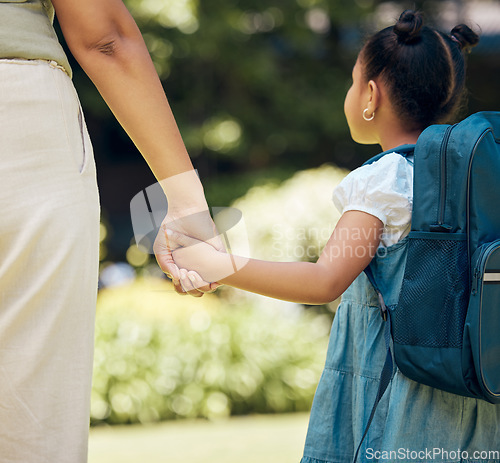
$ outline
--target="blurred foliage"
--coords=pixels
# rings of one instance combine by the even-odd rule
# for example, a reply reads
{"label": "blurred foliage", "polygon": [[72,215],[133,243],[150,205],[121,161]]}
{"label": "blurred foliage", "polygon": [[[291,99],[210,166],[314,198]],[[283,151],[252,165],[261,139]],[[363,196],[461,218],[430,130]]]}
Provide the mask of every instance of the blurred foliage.
{"label": "blurred foliage", "polygon": [[224,173],[208,179],[204,181],[204,192],[209,205],[219,207],[229,206],[233,201],[244,196],[252,187],[270,184],[278,185],[282,182],[293,176],[297,171],[293,166],[285,165],[286,166],[269,167],[263,171],[259,170],[255,171],[251,170],[237,174],[233,173]]}
{"label": "blurred foliage", "polygon": [[96,343],[91,415],[92,424],[148,422],[187,417],[216,418],[239,414],[302,411],[309,410],[314,393],[323,365],[331,317],[309,313],[297,306],[289,305],[283,310],[272,310],[244,305],[212,295],[207,295],[202,299],[182,298],[175,294],[170,283],[160,279],[142,279],[128,285],[105,289],[99,293],[96,330]]}

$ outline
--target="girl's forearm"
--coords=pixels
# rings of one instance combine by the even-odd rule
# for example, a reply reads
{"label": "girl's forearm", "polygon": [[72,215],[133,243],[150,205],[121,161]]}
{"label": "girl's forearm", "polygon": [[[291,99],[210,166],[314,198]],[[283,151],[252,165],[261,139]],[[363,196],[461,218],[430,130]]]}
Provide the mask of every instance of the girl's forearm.
{"label": "girl's forearm", "polygon": [[382,222],[372,215],[358,211],[349,211],[343,214],[317,262],[295,262],[285,263],[264,261],[235,256],[216,251],[209,245],[191,237],[167,230],[171,246],[175,247],[174,258],[179,267],[196,271],[206,281],[216,281],[245,290],[280,299],[307,304],[321,304],[330,302],[339,297],[371,261],[378,247],[383,226]]}
{"label": "girl's forearm", "polygon": [[237,256],[223,255],[219,253],[223,257],[218,260],[212,260],[210,264],[212,270],[202,271],[201,275],[208,281],[216,274],[211,272],[221,272],[227,275],[219,279],[220,283],[226,284],[240,289],[283,300],[312,305],[329,303],[340,296],[345,289],[325,267],[319,263],[301,262],[272,262],[246,258]]}

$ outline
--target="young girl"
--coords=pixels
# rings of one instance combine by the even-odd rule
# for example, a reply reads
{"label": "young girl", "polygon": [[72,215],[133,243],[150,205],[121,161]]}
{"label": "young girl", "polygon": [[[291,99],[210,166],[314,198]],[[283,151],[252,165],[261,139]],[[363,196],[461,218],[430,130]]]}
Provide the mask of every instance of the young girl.
{"label": "young girl", "polygon": [[[424,128],[448,120],[458,109],[464,89],[465,69],[463,51],[477,44],[478,36],[465,25],[458,25],[447,35],[423,25],[420,14],[406,10],[394,26],[382,30],[369,39],[361,51],[353,70],[353,83],[345,99],[345,114],[354,141],[365,144],[379,144],[387,154],[371,164],[358,168],[346,177],[334,191],[334,203],[343,214],[317,262],[278,263],[248,259],[219,252],[209,245],[166,230],[171,247],[185,246],[174,251],[174,258],[179,267],[191,270],[183,282],[187,289],[201,284],[198,274],[206,281],[215,281],[276,298],[310,304],[324,304],[344,294],[333,324],[325,368],[314,399],[302,463],[330,463],[351,462],[364,431],[377,391],[386,352],[383,333],[384,327],[376,294],[363,271],[370,262],[389,306],[396,303],[404,268],[403,262],[411,219],[413,174],[411,148]],[[451,394],[411,381],[397,371],[380,403],[360,452],[360,461],[468,461],[483,462],[500,461],[500,456],[489,451],[500,451],[500,406]]]}

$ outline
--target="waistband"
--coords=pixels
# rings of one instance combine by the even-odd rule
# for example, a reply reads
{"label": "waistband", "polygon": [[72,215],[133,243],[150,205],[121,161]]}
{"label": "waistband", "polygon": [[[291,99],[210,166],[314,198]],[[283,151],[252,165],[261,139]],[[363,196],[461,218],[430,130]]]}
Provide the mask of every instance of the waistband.
{"label": "waistband", "polygon": [[30,65],[47,65],[54,69],[62,70],[68,77],[71,77],[65,67],[53,60],[34,59],[10,58],[0,58],[0,64]]}

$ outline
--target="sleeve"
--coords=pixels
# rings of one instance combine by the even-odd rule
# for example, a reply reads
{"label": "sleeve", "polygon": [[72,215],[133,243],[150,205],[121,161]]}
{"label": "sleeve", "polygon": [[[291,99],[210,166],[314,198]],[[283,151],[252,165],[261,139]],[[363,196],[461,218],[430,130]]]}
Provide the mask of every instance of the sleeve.
{"label": "sleeve", "polygon": [[396,153],[391,153],[371,164],[356,169],[346,176],[333,192],[333,202],[341,214],[353,210],[365,212],[376,217],[388,228],[406,228],[411,220],[413,189],[413,166],[407,159]]}

